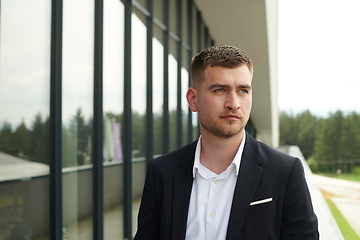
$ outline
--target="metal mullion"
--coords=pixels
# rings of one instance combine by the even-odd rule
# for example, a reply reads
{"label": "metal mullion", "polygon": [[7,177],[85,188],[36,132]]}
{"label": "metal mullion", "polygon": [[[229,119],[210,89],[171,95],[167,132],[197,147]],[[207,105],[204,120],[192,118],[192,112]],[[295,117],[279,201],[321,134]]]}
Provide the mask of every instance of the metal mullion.
{"label": "metal mullion", "polygon": [[62,0],[52,0],[51,33],[51,60],[50,93],[50,161],[49,165],[50,171],[49,187],[50,197],[50,239],[55,240],[63,240],[63,224],[62,205],[63,201],[62,194],[62,104],[61,100],[62,88],[62,24],[63,4]]}
{"label": "metal mullion", "polygon": [[[199,53],[202,49],[201,42],[201,12],[197,10],[197,13],[196,18],[197,16],[196,22],[197,30],[198,34],[199,34],[197,39],[198,51]],[[200,124],[198,124],[197,133],[198,131],[198,136],[202,135],[201,134],[200,129]]]}
{"label": "metal mullion", "polygon": [[164,146],[164,153],[165,153],[169,152],[170,148],[170,139],[169,106],[169,43],[170,39],[169,32],[169,0],[164,0],[163,3],[164,3],[163,7],[164,11],[164,24],[166,28],[164,32],[164,66],[164,108],[163,119],[164,123],[163,126],[164,142],[163,140]]}
{"label": "metal mullion", "polygon": [[147,89],[147,98],[146,119],[147,117],[146,142],[147,147],[146,156],[146,163],[149,163],[153,157],[154,147],[153,139],[154,135],[153,126],[153,59],[152,61],[153,53],[153,46],[152,42],[153,34],[153,17],[154,19],[153,12],[153,0],[148,0],[147,2],[150,15],[147,18]]}
{"label": "metal mullion", "polygon": [[197,17],[196,21],[196,25],[198,36],[197,41],[198,51],[199,53],[202,49],[201,40],[201,12],[197,10],[197,12],[196,17]]}
{"label": "metal mullion", "polygon": [[204,30],[204,40],[205,46],[204,44],[205,48],[209,46],[208,41],[209,38],[208,27],[205,27]]}
{"label": "metal mullion", "polygon": [[132,21],[131,17],[132,15],[132,0],[125,0],[124,25],[124,34],[125,38],[124,43],[124,129],[124,151],[123,174],[124,194],[123,205],[123,209],[124,239],[132,239],[132,123],[131,100],[131,51],[132,39],[131,35]]}
{"label": "metal mullion", "polygon": [[[193,33],[192,29],[193,21],[192,8],[193,0],[188,0],[188,10],[187,8],[188,14],[188,43],[190,47],[190,48],[188,51],[188,56],[186,56],[188,59],[189,78],[189,82],[188,85],[191,86],[191,60],[193,53],[193,37],[192,33]],[[190,108],[188,108],[188,141],[189,143],[192,142],[193,138],[192,116],[192,112]]]}
{"label": "metal mullion", "polygon": [[182,100],[181,102],[182,96],[182,79],[182,75],[181,71],[182,67],[182,0],[178,0],[176,1],[177,5],[177,34],[179,38],[177,42],[177,56],[178,60],[177,79],[177,128],[177,146],[179,149],[182,145]]}
{"label": "metal mullion", "polygon": [[93,129],[93,154],[92,158],[93,164],[93,235],[93,240],[102,240],[104,237],[104,194],[103,153],[103,27],[104,5],[103,0],[95,0],[94,47],[94,106]]}

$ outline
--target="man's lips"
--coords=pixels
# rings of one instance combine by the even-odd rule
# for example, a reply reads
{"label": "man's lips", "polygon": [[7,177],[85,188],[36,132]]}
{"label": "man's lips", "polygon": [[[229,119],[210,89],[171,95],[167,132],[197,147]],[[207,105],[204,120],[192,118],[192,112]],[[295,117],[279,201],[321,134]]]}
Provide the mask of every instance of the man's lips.
{"label": "man's lips", "polygon": [[238,115],[234,114],[226,114],[228,115],[221,116],[221,118],[231,120],[237,120],[241,119]]}

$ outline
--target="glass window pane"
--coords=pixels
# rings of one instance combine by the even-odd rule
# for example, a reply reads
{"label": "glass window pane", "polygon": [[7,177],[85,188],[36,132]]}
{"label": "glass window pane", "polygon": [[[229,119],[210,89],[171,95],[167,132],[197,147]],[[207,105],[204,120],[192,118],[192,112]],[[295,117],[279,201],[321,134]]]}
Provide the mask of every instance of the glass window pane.
{"label": "glass window pane", "polygon": [[[145,18],[144,16],[133,13],[132,16],[132,61],[132,104],[132,160],[133,164],[132,168],[133,172],[132,184],[133,190],[133,201],[134,209],[137,209],[141,199],[143,185],[145,180],[146,166],[145,160],[146,152],[146,50],[147,28],[143,21],[139,18]],[[137,211],[133,211],[133,233],[135,234],[137,227],[136,221],[137,217]]]}
{"label": "glass window pane", "polygon": [[[170,151],[177,149],[177,136],[176,132],[177,126],[177,86],[178,66],[178,62],[176,59],[176,55],[175,57],[172,53],[170,54],[169,55],[169,111],[170,139],[169,144],[170,142]],[[171,39],[170,42],[170,49],[176,49],[176,44],[177,44],[175,40]]]}
{"label": "glass window pane", "polygon": [[198,117],[197,112],[192,112],[192,126],[193,140],[196,140],[199,136],[199,128]]}
{"label": "glass window pane", "polygon": [[132,14],[132,25],[133,29],[132,34],[133,34],[132,39],[132,114],[133,132],[132,130],[133,138],[132,144],[133,150],[133,156],[136,158],[145,156],[145,134],[146,100],[146,27],[136,14]]}
{"label": "glass window pane", "polygon": [[124,73],[124,6],[122,2],[118,0],[104,0],[104,35],[103,58],[103,96],[104,126],[104,151],[103,155],[104,159],[104,240],[110,240],[123,237],[123,187],[122,183],[123,175],[123,170],[122,166],[123,158],[123,147],[121,135],[123,131],[123,105],[124,94],[123,89],[124,81],[123,82]]}
{"label": "glass window pane", "polygon": [[51,1],[45,0],[34,1],[18,0],[1,1],[0,44],[0,173],[0,239],[49,239],[49,135],[50,71]]}
{"label": "glass window pane", "polygon": [[189,72],[183,67],[182,66],[181,72],[182,84],[181,82],[182,88],[181,94],[182,93],[181,99],[182,101],[181,105],[182,109],[182,144],[184,145],[188,143],[188,122],[189,110],[188,103],[186,98],[186,94],[189,87]]}
{"label": "glass window pane", "polygon": [[70,239],[92,239],[92,176],[91,153],[92,124],[93,112],[93,76],[94,22],[94,1],[80,0],[64,0],[63,5],[63,70],[62,75],[63,79],[62,98],[62,116],[63,138],[63,228],[64,234],[68,235]]}
{"label": "glass window pane", "polygon": [[164,53],[164,48],[160,41],[154,37],[153,40],[153,107],[154,129],[154,157],[163,154],[163,144],[164,146],[163,139],[163,118],[164,90],[164,86],[163,88],[164,82],[164,61],[163,57]]}

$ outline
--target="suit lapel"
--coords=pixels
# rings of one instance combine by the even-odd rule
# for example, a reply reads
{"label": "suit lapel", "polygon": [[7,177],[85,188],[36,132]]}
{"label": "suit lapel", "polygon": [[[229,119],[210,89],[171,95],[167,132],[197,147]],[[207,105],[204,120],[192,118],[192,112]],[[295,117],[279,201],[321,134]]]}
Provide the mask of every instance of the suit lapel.
{"label": "suit lapel", "polygon": [[258,166],[261,162],[261,158],[259,157],[259,153],[257,144],[256,140],[247,133],[246,140],[244,151],[242,157],[240,168],[234,193],[233,201],[229,219],[227,234],[227,239],[238,239],[243,224],[248,210],[257,186],[262,173],[262,168]]}
{"label": "suit lapel", "polygon": [[195,150],[197,141],[190,145],[190,146],[183,158],[181,167],[175,171],[174,177],[173,196],[173,202],[172,225],[172,240],[182,239],[181,240],[185,239],[187,222],[189,204],[192,187],[193,181],[193,177],[192,172],[194,160]]}

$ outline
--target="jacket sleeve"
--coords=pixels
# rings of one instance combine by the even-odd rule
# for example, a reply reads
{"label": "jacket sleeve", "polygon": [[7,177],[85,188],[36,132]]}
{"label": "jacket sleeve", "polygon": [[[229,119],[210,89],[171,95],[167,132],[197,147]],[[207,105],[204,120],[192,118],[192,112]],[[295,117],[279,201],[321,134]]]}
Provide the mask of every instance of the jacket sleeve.
{"label": "jacket sleeve", "polygon": [[319,239],[318,226],[317,218],[313,210],[310,193],[305,179],[303,166],[300,160],[296,159],[289,177],[285,196],[283,206],[282,216],[281,235],[281,239],[290,239],[294,240],[299,239],[315,240]]}
{"label": "jacket sleeve", "polygon": [[143,194],[139,211],[138,218],[138,229],[136,234],[134,240],[155,240],[159,239],[159,231],[160,223],[159,210],[157,202],[156,191],[153,172],[152,164],[151,161],[148,167],[147,174],[143,191]]}

